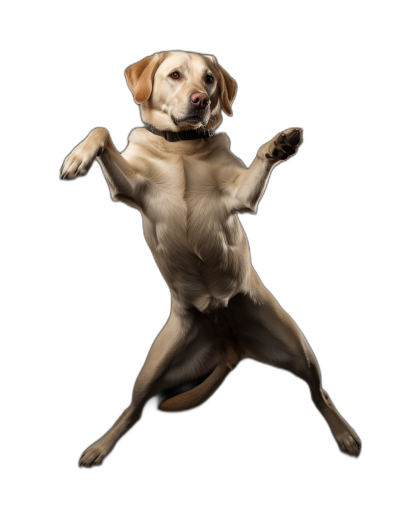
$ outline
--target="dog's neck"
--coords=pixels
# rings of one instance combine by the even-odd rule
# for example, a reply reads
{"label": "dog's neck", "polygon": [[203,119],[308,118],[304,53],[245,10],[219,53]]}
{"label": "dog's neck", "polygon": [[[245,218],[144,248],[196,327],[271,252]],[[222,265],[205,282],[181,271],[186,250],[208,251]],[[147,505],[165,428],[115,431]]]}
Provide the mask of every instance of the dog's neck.
{"label": "dog's neck", "polygon": [[174,142],[186,140],[190,140],[211,137],[215,135],[215,130],[206,130],[203,128],[192,130],[188,130],[177,132],[166,130],[160,130],[156,128],[152,125],[144,122],[144,127],[149,131],[154,134],[162,137],[166,140],[170,142]]}
{"label": "dog's neck", "polygon": [[[165,139],[168,143],[183,140],[205,139],[210,136],[208,131],[216,132],[222,121],[221,111],[219,106],[212,110],[210,119],[206,125],[197,129],[193,126],[188,125],[186,126],[175,124],[173,120],[167,112],[163,112],[151,106],[149,100],[139,105],[141,119],[143,123],[154,127],[153,131],[148,131]],[[170,134],[172,133],[178,133],[180,138]],[[189,132],[195,135],[192,136],[185,134]]]}

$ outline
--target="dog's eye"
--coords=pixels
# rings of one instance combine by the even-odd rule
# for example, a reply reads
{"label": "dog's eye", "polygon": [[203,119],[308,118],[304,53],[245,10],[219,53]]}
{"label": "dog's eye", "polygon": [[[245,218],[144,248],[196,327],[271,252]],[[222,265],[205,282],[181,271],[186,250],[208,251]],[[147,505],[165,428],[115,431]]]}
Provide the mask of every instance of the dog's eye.
{"label": "dog's eye", "polygon": [[206,83],[213,83],[214,81],[214,79],[212,75],[206,75]]}
{"label": "dog's eye", "polygon": [[178,71],[174,71],[176,72],[171,73],[169,77],[171,77],[173,79],[179,79],[180,77],[180,73]]}

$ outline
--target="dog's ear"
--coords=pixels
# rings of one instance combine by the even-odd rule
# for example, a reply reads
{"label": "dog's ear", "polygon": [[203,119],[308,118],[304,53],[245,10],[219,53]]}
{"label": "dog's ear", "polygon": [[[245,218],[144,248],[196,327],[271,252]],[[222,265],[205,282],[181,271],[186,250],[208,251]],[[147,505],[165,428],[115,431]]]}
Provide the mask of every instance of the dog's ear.
{"label": "dog's ear", "polygon": [[232,116],[232,110],[231,106],[236,94],[237,90],[237,84],[235,80],[228,74],[226,70],[219,65],[217,60],[214,56],[210,55],[206,55],[212,62],[215,67],[216,67],[219,74],[219,80],[220,98],[221,106],[223,110],[228,116]]}
{"label": "dog's ear", "polygon": [[134,96],[134,100],[137,104],[141,104],[148,100],[152,92],[154,76],[157,69],[163,60],[164,58],[164,53],[157,53],[148,57],[147,57],[140,61],[127,67],[125,71],[125,75],[128,85]]}

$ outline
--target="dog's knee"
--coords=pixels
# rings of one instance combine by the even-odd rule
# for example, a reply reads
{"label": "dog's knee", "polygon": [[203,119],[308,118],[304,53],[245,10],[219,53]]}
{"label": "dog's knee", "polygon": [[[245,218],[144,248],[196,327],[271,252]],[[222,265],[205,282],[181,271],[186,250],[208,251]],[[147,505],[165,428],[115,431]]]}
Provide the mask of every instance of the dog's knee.
{"label": "dog's knee", "polygon": [[334,406],[328,394],[322,387],[320,382],[316,382],[313,384],[309,384],[311,393],[312,399],[317,408],[321,411],[325,411],[334,409]]}

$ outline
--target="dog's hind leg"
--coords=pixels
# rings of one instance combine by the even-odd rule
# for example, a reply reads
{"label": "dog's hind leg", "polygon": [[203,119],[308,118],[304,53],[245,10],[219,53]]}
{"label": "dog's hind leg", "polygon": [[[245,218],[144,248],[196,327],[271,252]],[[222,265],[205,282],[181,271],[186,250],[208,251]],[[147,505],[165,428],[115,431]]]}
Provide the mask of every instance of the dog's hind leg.
{"label": "dog's hind leg", "polygon": [[241,325],[241,334],[246,344],[247,349],[246,356],[290,371],[307,382],[310,388],[312,398],[316,406],[327,422],[339,446],[340,450],[353,456],[359,456],[361,448],[361,441],[353,429],[339,413],[330,399],[328,394],[322,387],[321,374],[317,360],[311,348],[303,334],[291,317],[285,312],[273,296],[263,285],[254,272],[254,285],[253,300],[247,296],[242,296],[233,301],[234,306],[233,310],[237,311]]}
{"label": "dog's hind leg", "polygon": [[[180,358],[183,352],[190,351],[193,345],[197,346],[199,339],[199,330],[200,326],[192,313],[183,314],[172,311],[169,319],[164,327],[153,343],[143,367],[135,383],[131,403],[107,433],[86,450],[81,457],[78,465],[88,467],[101,464],[103,460],[111,451],[119,439],[140,419],[144,405],[150,398],[165,389],[165,383],[166,375],[171,372],[176,373],[173,369],[174,361]],[[178,379],[175,384],[184,383]]]}

